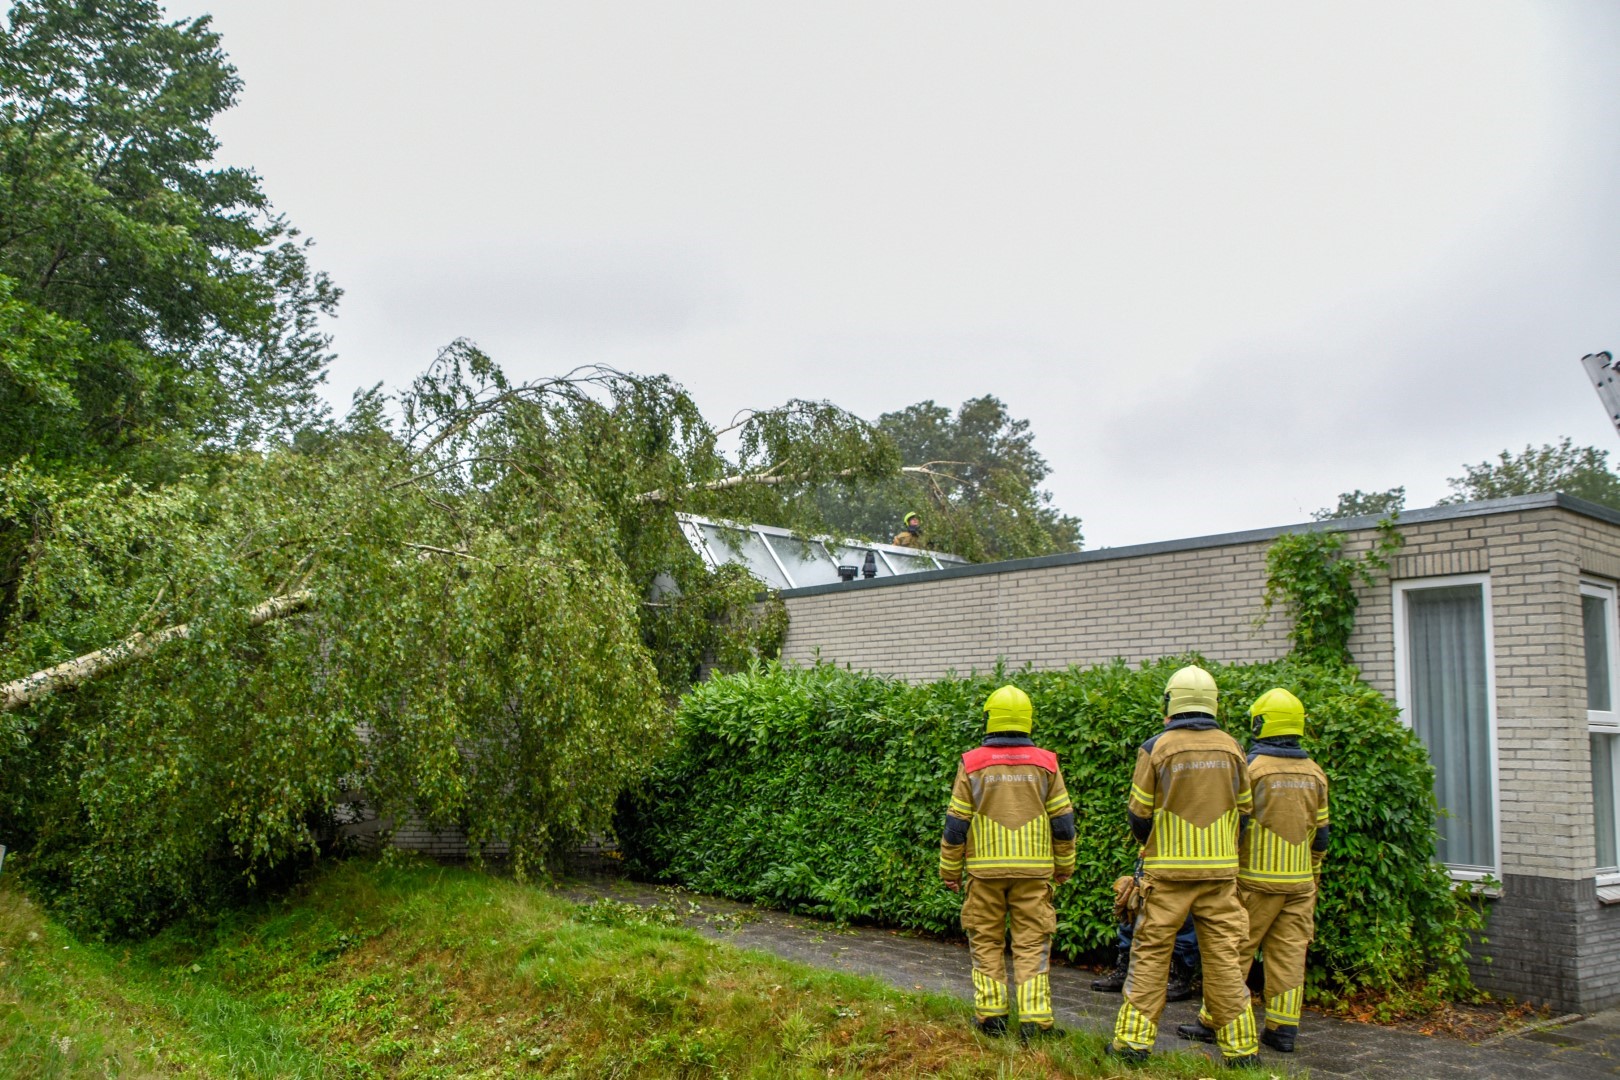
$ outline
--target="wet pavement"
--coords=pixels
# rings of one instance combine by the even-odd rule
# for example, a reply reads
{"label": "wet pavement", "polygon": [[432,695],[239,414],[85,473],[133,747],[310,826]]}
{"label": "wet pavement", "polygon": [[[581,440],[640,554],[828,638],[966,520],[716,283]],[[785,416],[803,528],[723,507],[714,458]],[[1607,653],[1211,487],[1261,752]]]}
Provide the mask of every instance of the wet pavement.
{"label": "wet pavement", "polygon": [[[1620,1078],[1620,1009],[1471,1045],[1458,1039],[1343,1021],[1306,1012],[1295,1054],[1283,1055],[1261,1048],[1266,1065],[1281,1073],[1309,1070],[1312,1077],[1409,1078],[1416,1080],[1463,1080],[1467,1078],[1566,1078],[1588,1080]],[[877,977],[895,986],[971,998],[970,963],[965,943],[873,928],[845,927],[714,898],[601,876],[575,878],[560,890],[566,897],[587,902],[601,897],[678,911],[688,926],[710,937],[818,967]],[[1051,984],[1057,1021],[1062,1026],[1110,1032],[1121,997],[1090,990],[1092,970],[1053,963]],[[1214,1053],[1214,1048],[1175,1039],[1175,1026],[1196,1019],[1197,999],[1167,1006],[1157,1049]]]}

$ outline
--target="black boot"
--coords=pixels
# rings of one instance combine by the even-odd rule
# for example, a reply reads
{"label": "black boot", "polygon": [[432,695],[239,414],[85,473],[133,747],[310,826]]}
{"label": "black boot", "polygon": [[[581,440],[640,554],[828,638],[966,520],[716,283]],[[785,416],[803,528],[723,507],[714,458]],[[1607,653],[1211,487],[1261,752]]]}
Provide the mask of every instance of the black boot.
{"label": "black boot", "polygon": [[1176,1030],[1177,1037],[1209,1043],[1215,1042],[1217,1034],[1216,1030],[1207,1026],[1200,1020],[1195,1019],[1192,1023],[1179,1025]]}
{"label": "black boot", "polygon": [[1166,992],[1166,1001],[1173,1002],[1185,1000],[1194,995],[1194,970],[1172,957]]}
{"label": "black boot", "polygon": [[1297,1030],[1297,1026],[1291,1025],[1285,1025],[1274,1028],[1265,1028],[1260,1035],[1260,1041],[1267,1046],[1281,1053],[1294,1053]]}
{"label": "black boot", "polygon": [[979,1032],[988,1037],[1000,1037],[1005,1036],[1007,1029],[1007,1021],[1005,1016],[992,1016],[976,1021],[976,1026]]}
{"label": "black boot", "polygon": [[1150,1051],[1126,1046],[1121,1047],[1111,1044],[1104,1050],[1105,1056],[1116,1059],[1127,1065],[1139,1065],[1147,1063],[1151,1056]]}
{"label": "black boot", "polygon": [[1257,1069],[1263,1066],[1262,1060],[1257,1053],[1244,1056],[1225,1058],[1224,1065],[1229,1068],[1252,1068]]}
{"label": "black boot", "polygon": [[1125,982],[1129,966],[1130,952],[1128,948],[1118,948],[1115,964],[1112,970],[1102,977],[1091,982],[1091,988],[1095,991],[1110,993],[1121,993]]}
{"label": "black boot", "polygon": [[1065,1030],[1054,1025],[1044,1027],[1034,1022],[1021,1022],[1019,1030],[1020,1039],[1026,1043],[1035,1040],[1053,1038],[1062,1038],[1068,1034]]}

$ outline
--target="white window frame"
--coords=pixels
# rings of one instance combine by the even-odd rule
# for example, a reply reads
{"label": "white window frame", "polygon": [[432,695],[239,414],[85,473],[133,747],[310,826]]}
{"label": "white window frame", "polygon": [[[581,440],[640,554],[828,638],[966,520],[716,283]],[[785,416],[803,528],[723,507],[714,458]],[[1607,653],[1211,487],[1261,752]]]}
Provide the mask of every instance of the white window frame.
{"label": "white window frame", "polygon": [[1481,586],[1486,689],[1486,705],[1493,836],[1492,867],[1445,865],[1453,880],[1461,883],[1500,878],[1502,833],[1494,651],[1494,624],[1490,575],[1486,574],[1465,574],[1408,579],[1392,582],[1392,602],[1396,698],[1402,722],[1411,728],[1411,683],[1409,645],[1407,638],[1408,612],[1406,594],[1413,591],[1471,585]]}
{"label": "white window frame", "polygon": [[[1620,598],[1614,584],[1583,578],[1580,584],[1580,594],[1582,598],[1589,596],[1601,598],[1606,602],[1609,690],[1609,711],[1587,709],[1588,733],[1620,737]],[[1599,887],[1620,884],[1620,872],[1596,873],[1596,882]],[[1620,802],[1620,784],[1615,784],[1615,799]],[[1620,806],[1610,810],[1620,819]],[[1594,814],[1596,814],[1596,791],[1594,787]],[[1584,644],[1584,606],[1583,602],[1583,639]]]}

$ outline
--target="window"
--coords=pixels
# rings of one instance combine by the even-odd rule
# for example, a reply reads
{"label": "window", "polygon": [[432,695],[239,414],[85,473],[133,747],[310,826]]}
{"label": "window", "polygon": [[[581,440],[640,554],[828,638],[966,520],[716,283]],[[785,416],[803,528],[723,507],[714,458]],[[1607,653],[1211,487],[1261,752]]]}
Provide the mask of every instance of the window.
{"label": "window", "polygon": [[1427,747],[1436,775],[1436,797],[1445,813],[1438,822],[1437,856],[1459,878],[1476,878],[1493,873],[1498,865],[1497,846],[1494,702],[1488,578],[1480,574],[1396,584],[1395,601],[1397,700],[1406,719]]}
{"label": "window", "polygon": [[1620,884],[1620,801],[1616,801],[1620,786],[1616,780],[1620,762],[1620,703],[1617,699],[1615,681],[1620,665],[1617,661],[1616,597],[1613,586],[1583,581],[1581,591],[1585,652],[1587,710],[1594,798],[1595,860],[1600,884]]}

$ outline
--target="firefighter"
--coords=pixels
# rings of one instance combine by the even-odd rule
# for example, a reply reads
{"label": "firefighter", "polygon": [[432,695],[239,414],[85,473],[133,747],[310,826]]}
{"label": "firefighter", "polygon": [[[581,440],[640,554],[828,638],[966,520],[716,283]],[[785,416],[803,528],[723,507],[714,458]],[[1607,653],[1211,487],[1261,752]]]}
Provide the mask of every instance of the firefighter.
{"label": "firefighter", "polygon": [[[970,942],[976,1025],[987,1036],[1006,1035],[1010,1000],[1016,1002],[1020,1037],[1027,1039],[1063,1033],[1054,1026],[1049,981],[1050,945],[1056,928],[1055,887],[1072,877],[1075,865],[1074,810],[1054,753],[1036,747],[1031,738],[1032,706],[1025,692],[1008,684],[994,691],[985,702],[986,734],[982,745],[962,756],[947,809],[940,856],[940,875],[948,889],[963,891],[961,922]],[[1013,958],[1013,994],[1008,993],[1004,945],[1010,920]]]}
{"label": "firefighter", "polygon": [[922,548],[921,525],[922,520],[919,513],[914,511],[907,514],[901,531],[897,533],[892,542],[895,545],[916,548]]}
{"label": "firefighter", "polygon": [[1189,911],[1194,918],[1203,962],[1204,1001],[1217,1044],[1228,1066],[1258,1065],[1256,1027],[1239,957],[1247,936],[1247,920],[1237,893],[1239,817],[1253,808],[1247,765],[1239,744],[1215,724],[1218,690],[1213,676],[1198,666],[1187,666],[1171,675],[1164,694],[1164,730],[1140,747],[1127,806],[1128,822],[1137,840],[1144,845],[1143,907],[1138,919],[1125,986],[1109,1054],[1129,1062],[1146,1061],[1156,1040],[1175,937]]}
{"label": "firefighter", "polygon": [[[1243,958],[1245,966],[1253,960],[1257,948],[1262,950],[1266,1023],[1259,1040],[1278,1052],[1293,1053],[1300,1018],[1307,948],[1313,937],[1317,882],[1329,839],[1328,782],[1324,772],[1298,743],[1304,732],[1305,710],[1300,701],[1287,689],[1274,688],[1259,697],[1250,709],[1255,739],[1248,758],[1253,794],[1253,813],[1244,823],[1238,878],[1238,894],[1247,912],[1249,931]],[[1208,1015],[1201,1013],[1199,1022],[1177,1029],[1188,1037],[1207,1040],[1213,1036]]]}

